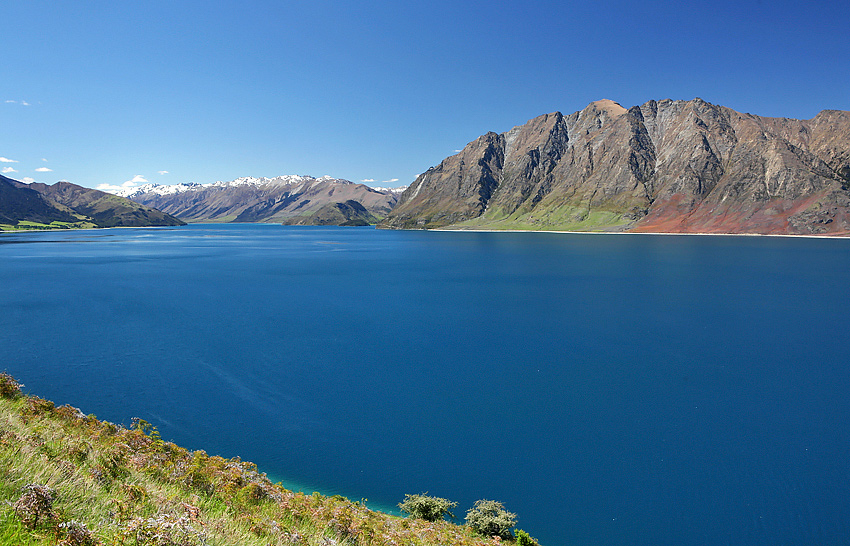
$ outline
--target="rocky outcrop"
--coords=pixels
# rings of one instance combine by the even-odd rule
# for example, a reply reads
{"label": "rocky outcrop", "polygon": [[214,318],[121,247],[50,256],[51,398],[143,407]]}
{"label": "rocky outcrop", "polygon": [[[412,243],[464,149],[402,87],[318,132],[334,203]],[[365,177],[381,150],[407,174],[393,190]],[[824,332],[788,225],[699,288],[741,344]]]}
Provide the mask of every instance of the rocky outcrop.
{"label": "rocky outcrop", "polygon": [[168,186],[148,185],[126,192],[125,196],[137,202],[160,209],[186,221],[197,222],[283,222],[290,218],[308,217],[327,205],[355,201],[367,209],[369,213],[379,218],[385,217],[396,203],[399,194],[389,190],[380,190],[345,180],[328,177],[315,178],[307,176],[288,175],[274,178],[260,178],[246,177],[227,182],[218,182],[211,184],[183,184]]}
{"label": "rocky outcrop", "polygon": [[758,117],[696,99],[689,101],[653,101],[627,109],[612,101],[602,99],[567,117],[557,112],[540,116],[503,134],[488,133],[418,177],[401,196],[397,206],[381,225],[393,228],[420,228],[570,230],[793,234],[850,234],[850,112],[824,110],[811,120]]}

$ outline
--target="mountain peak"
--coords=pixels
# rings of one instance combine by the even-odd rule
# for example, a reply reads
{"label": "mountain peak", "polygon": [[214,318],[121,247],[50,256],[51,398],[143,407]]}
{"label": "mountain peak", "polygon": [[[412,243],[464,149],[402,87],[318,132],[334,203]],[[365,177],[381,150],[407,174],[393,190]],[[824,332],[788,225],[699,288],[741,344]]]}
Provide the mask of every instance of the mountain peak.
{"label": "mountain peak", "polygon": [[606,113],[611,117],[617,117],[626,113],[627,113],[627,109],[622,106],[618,103],[609,99],[602,99],[590,103],[589,106]]}
{"label": "mountain peak", "polygon": [[459,156],[448,158],[416,179],[384,222],[384,227],[417,228],[565,230],[850,235],[850,112],[826,111],[807,121],[745,115],[696,97],[691,100],[652,100],[628,110],[610,99],[598,100],[560,120],[549,115],[541,115],[500,135],[489,134],[469,144]]}

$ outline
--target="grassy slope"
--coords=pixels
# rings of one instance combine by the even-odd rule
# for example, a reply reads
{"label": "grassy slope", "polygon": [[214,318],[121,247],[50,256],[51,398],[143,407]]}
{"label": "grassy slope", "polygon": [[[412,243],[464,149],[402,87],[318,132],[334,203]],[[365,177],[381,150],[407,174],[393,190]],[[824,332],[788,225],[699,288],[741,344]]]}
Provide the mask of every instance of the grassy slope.
{"label": "grassy slope", "polygon": [[14,225],[10,224],[0,224],[0,231],[16,231],[39,230],[77,229],[91,229],[99,226],[89,221],[83,220],[75,223],[54,221],[48,224],[23,220]]}
{"label": "grassy slope", "polygon": [[[142,421],[129,430],[85,415],[70,406],[55,408],[52,402],[20,394],[17,383],[5,373],[0,376],[0,546],[25,544],[50,545],[79,545],[92,544],[140,546],[251,545],[373,546],[484,545],[499,541],[478,536],[468,527],[441,521],[431,523],[377,512],[343,498],[294,493],[272,483],[251,463],[208,455],[202,451],[192,452],[159,438],[157,431]],[[26,510],[27,484],[46,485],[54,491],[52,510]],[[77,525],[76,535],[67,530]],[[78,524],[84,524],[87,531],[80,531]]]}

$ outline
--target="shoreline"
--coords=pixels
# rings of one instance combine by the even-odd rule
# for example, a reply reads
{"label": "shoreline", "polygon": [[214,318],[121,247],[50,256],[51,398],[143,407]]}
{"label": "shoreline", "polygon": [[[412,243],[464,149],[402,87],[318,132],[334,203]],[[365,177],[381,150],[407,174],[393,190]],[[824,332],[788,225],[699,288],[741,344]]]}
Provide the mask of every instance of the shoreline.
{"label": "shoreline", "polygon": [[113,226],[109,227],[99,227],[77,228],[35,229],[30,229],[0,230],[0,237],[4,234],[27,233],[34,233],[38,232],[42,233],[46,233],[63,232],[61,233],[84,231],[106,230],[113,229],[142,229],[161,228],[184,227],[182,226]]}
{"label": "shoreline", "polygon": [[533,230],[511,229],[463,229],[433,228],[435,229],[412,230],[408,231],[466,232],[493,233],[542,233],[565,234],[598,235],[640,235],[663,236],[695,236],[754,237],[808,238],[813,239],[850,239],[850,235],[838,235],[826,234],[822,235],[810,234],[773,234],[751,233],[725,233],[703,232],[660,232],[610,231],[583,231],[561,230]]}
{"label": "shoreline", "polygon": [[[538,233],[592,235],[640,235],[663,236],[711,236],[734,237],[766,237],[820,239],[850,239],[850,232],[846,235],[825,234],[821,235],[816,234],[738,233],[692,232],[619,231],[590,231],[568,230],[536,230],[514,229],[488,229],[484,228],[466,229],[437,228],[427,229],[412,229],[380,228],[373,226],[377,229],[387,229],[391,231],[456,232],[487,233]],[[89,228],[0,230],[0,235],[22,233],[40,233],[90,231],[117,229],[150,229],[184,227],[185,226],[114,226],[110,227],[93,227]],[[282,225],[277,223],[255,222],[226,223],[212,222],[192,222],[184,225],[254,225]],[[323,227],[341,227],[339,226],[319,226]]]}

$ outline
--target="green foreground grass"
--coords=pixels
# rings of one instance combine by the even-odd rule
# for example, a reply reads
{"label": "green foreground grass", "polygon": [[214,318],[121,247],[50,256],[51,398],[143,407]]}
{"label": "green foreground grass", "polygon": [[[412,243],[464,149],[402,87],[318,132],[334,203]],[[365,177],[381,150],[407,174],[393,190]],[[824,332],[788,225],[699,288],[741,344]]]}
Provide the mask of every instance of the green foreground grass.
{"label": "green foreground grass", "polygon": [[16,380],[0,372],[0,546],[35,545],[211,546],[215,545],[362,546],[490,545],[500,542],[499,538],[482,537],[467,525],[392,516],[338,496],[306,495],[270,482],[252,463],[194,452],[162,440],[155,429],[140,419],[129,429],[85,415],[71,406],[55,407],[53,403],[35,396],[23,395]]}

